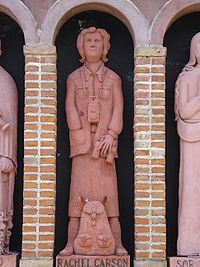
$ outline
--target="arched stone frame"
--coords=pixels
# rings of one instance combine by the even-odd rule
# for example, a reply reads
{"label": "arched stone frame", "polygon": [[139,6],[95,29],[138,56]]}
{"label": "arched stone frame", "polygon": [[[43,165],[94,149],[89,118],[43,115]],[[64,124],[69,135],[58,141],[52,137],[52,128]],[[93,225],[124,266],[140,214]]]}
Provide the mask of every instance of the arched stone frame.
{"label": "arched stone frame", "polygon": [[154,45],[163,45],[164,36],[167,30],[172,23],[176,20],[182,16],[192,12],[199,11],[200,9],[200,5],[199,0],[186,0],[182,1],[178,0],[170,0],[165,4],[155,18],[150,28],[150,43]]}
{"label": "arched stone frame", "polygon": [[57,1],[48,12],[44,20],[41,28],[40,43],[41,45],[45,44],[49,44],[53,45],[57,34],[64,23],[68,20],[74,15],[87,10],[92,10],[103,11],[114,16],[123,22],[129,31],[133,40],[134,44],[140,44],[144,45],[148,43],[147,26],[146,22],[143,17],[134,5],[126,0],[124,2],[120,0],[111,2],[113,1],[108,0],[98,1],[94,2],[89,0],[73,1]]}
{"label": "arched stone frame", "polygon": [[127,0],[123,1],[119,0],[111,1],[113,0],[99,0],[95,1],[89,0],[58,0],[50,9],[47,14],[42,24],[41,29],[40,42],[48,44],[49,43],[53,44],[56,36],[59,30],[66,20],[67,20],[74,15],[80,12],[88,10],[95,10],[102,11],[106,12],[115,16],[125,24],[129,30],[132,36],[135,45],[140,44],[144,44],[144,45],[148,43],[148,26],[146,21],[144,17],[137,8],[134,4]]}
{"label": "arched stone frame", "polygon": [[31,43],[37,43],[38,38],[37,37],[36,26],[37,26],[32,14],[30,12],[26,6],[19,0],[11,1],[13,0],[0,0],[0,11],[8,15],[14,20],[18,23],[22,30],[24,34],[25,42],[26,44]]}
{"label": "arched stone frame", "polygon": [[[162,266],[166,266],[165,239],[165,192],[164,169],[164,106],[161,104],[164,98],[164,79],[165,49],[156,49],[153,47],[149,47],[148,25],[144,17],[131,1],[127,0],[96,0],[95,2],[91,0],[58,0],[48,11],[41,27],[40,39],[40,43],[37,47],[29,46],[25,46],[25,52],[27,59],[27,65],[37,65],[38,68],[45,71],[45,74],[40,75],[35,81],[38,85],[37,91],[39,96],[37,98],[38,104],[42,101],[46,101],[48,108],[43,107],[38,111],[42,119],[38,124],[38,129],[34,130],[38,135],[40,144],[38,153],[42,154],[48,140],[48,149],[52,150],[50,158],[44,155],[37,162],[38,169],[32,169],[32,173],[31,182],[36,181],[37,185],[39,203],[34,204],[42,210],[45,206],[48,200],[48,208],[51,212],[51,214],[41,228],[49,226],[49,219],[52,228],[48,230],[48,239],[46,239],[45,244],[40,242],[38,232],[36,233],[37,239],[35,242],[35,247],[30,249],[25,246],[33,243],[30,237],[32,233],[28,230],[24,232],[24,237],[28,235],[29,239],[23,238],[21,267],[29,267],[32,261],[37,261],[38,266],[53,266],[53,240],[55,220],[55,195],[49,195],[48,198],[45,191],[45,199],[43,199],[44,195],[40,186],[42,179],[46,179],[44,184],[48,183],[50,194],[55,193],[56,179],[55,165],[56,153],[56,145],[55,143],[56,133],[56,50],[54,44],[56,36],[64,22],[74,15],[83,11],[90,10],[104,11],[113,15],[125,24],[132,36],[136,48],[135,55],[135,123],[134,127],[135,145],[135,167],[138,175],[135,175],[135,253],[135,266],[144,266],[149,259],[149,265],[153,266],[157,266],[157,262],[161,262]],[[38,160],[35,155],[26,155],[31,159],[25,163],[24,181],[30,182],[30,168],[35,168],[35,160]],[[31,226],[38,227],[39,219],[46,219],[44,214],[38,213],[36,217],[32,216],[34,221]],[[33,83],[32,77],[30,75],[27,79],[27,86],[26,90],[31,92]],[[30,207],[24,207],[24,226],[28,225],[26,209]],[[48,136],[54,136],[53,142],[49,142]],[[148,195],[150,200],[144,201],[143,196]],[[35,96],[34,95],[27,97],[32,100],[35,101]],[[28,125],[27,119],[27,132],[33,130]],[[158,202],[156,193],[162,196]],[[153,101],[146,99],[149,96],[153,97]],[[49,106],[51,106],[51,115],[49,118]],[[41,129],[44,130],[44,136],[41,135]],[[160,91],[158,94],[153,91],[157,89]],[[144,155],[140,153],[140,150],[145,153]],[[29,141],[28,135],[25,141]],[[154,236],[154,230],[158,236]],[[143,214],[144,208],[147,213]],[[157,227],[160,222],[162,226]],[[42,251],[39,250],[42,244]],[[32,70],[31,74],[36,74]],[[155,141],[159,141],[158,146]],[[155,156],[159,158],[157,162]],[[51,64],[46,66],[47,62]],[[159,222],[156,217],[159,216]],[[28,197],[25,198],[29,201]]]}
{"label": "arched stone frame", "polygon": [[[182,1],[176,0],[170,0],[165,4],[155,18],[150,28],[150,41],[151,45],[158,46],[162,47],[164,42],[165,34],[172,24],[180,18],[190,13],[200,11],[200,2],[196,0],[186,0]],[[165,105],[163,105],[167,114],[168,117],[169,115],[169,111]],[[168,82],[166,79],[166,84],[167,90],[165,89],[168,95],[169,84],[168,86],[167,82]],[[166,139],[167,137],[168,139],[167,134],[168,131],[166,126],[165,133]],[[169,152],[169,147],[166,147],[165,153],[167,158],[168,156],[166,153],[167,149]],[[171,230],[171,229],[168,223],[167,222],[168,231]],[[167,202],[169,200],[169,196],[167,195],[166,194],[166,198]],[[166,161],[166,169],[169,168]],[[166,177],[166,183],[170,183],[167,180],[168,178]],[[174,184],[173,183],[173,187],[179,186]],[[169,213],[169,207],[166,206],[168,210]],[[167,75],[170,75],[169,71]],[[171,202],[174,204],[175,206],[175,202]],[[169,237],[168,232],[167,234],[169,239]],[[169,96],[166,96],[166,100],[167,98]],[[169,221],[169,217],[167,216],[167,217]],[[168,247],[169,245],[169,240],[168,242]],[[169,62],[172,64],[172,61]],[[168,187],[168,184],[165,185]],[[170,85],[172,88],[174,87]],[[169,100],[167,100],[168,102],[169,104]],[[167,125],[167,121],[166,124],[164,125]],[[173,155],[175,156],[174,152]],[[170,253],[169,250],[168,253]],[[178,192],[177,195],[178,197]]]}
{"label": "arched stone frame", "polygon": [[[24,39],[24,34],[20,26],[12,17],[8,15],[4,12],[1,12],[0,15],[1,35],[0,39],[2,44],[1,48],[2,52],[0,56],[0,66],[11,76],[15,83],[17,88],[16,92],[18,100],[16,98],[18,108],[18,112],[17,117],[18,121],[17,126],[17,143],[16,141],[17,149],[17,171],[15,177],[14,188],[14,192],[12,196],[14,205],[14,211],[12,221],[13,226],[12,228],[12,232],[9,244],[11,251],[15,251],[20,252],[21,248],[21,242],[22,220],[22,204],[23,200],[22,196],[23,186],[23,156],[24,128],[24,66],[24,57],[23,53]],[[3,88],[6,90],[8,88]]]}
{"label": "arched stone frame", "polygon": [[[133,87],[134,49],[132,37],[126,26],[117,18],[107,13],[93,10],[79,13],[74,16],[65,22],[58,34],[55,43],[57,51],[57,117],[57,169],[56,192],[57,198],[56,205],[55,252],[55,256],[63,249],[67,241],[68,210],[68,203],[70,188],[71,174],[71,160],[69,157],[69,149],[68,130],[65,111],[64,107],[66,94],[66,79],[70,73],[80,66],[76,45],[77,33],[80,29],[80,21],[86,22],[84,26],[94,25],[99,28],[103,28],[107,30],[111,37],[111,48],[109,52],[109,59],[106,66],[116,72],[122,78],[123,84],[124,108],[124,115],[123,130],[120,136],[118,147],[118,151],[119,157],[116,165],[120,210],[120,218],[123,240],[123,244],[132,256],[133,252],[133,226],[134,222],[133,201],[134,168],[133,167],[133,122]],[[128,72],[131,78],[125,79]],[[120,38],[123,42],[118,41],[120,32]]]}
{"label": "arched stone frame", "polygon": [[[90,0],[58,0],[50,9],[45,18],[41,27],[40,41],[41,45],[53,45],[57,34],[64,22],[74,15],[82,11],[91,10],[95,10],[107,12],[115,16],[125,24],[132,36],[136,48],[135,53],[135,122],[134,129],[135,143],[141,143],[141,147],[135,146],[134,150],[135,154],[135,168],[140,172],[139,175],[135,175],[135,210],[135,235],[137,235],[135,242],[135,266],[143,266],[146,260],[150,260],[149,264],[153,264],[157,267],[157,262],[161,262],[162,266],[166,266],[165,255],[165,234],[163,229],[166,229],[165,218],[165,202],[164,161],[164,141],[163,137],[164,119],[163,107],[160,108],[160,99],[163,100],[164,96],[164,73],[165,49],[156,49],[149,46],[148,26],[143,16],[134,5],[134,4],[127,0],[118,0],[114,1],[110,0],[98,0],[94,2]],[[151,200],[152,206],[141,197],[148,193]],[[146,103],[146,95],[153,95],[154,101]],[[143,149],[150,153],[141,156],[138,151]],[[159,138],[159,148],[156,143],[152,150],[151,147],[154,143],[155,138]],[[155,90],[158,86],[161,92],[157,95],[153,93],[152,89]],[[156,216],[160,216],[159,220],[163,227],[156,228],[158,223]],[[156,194],[159,194],[162,193],[161,201],[157,201]],[[162,236],[158,238],[153,235],[156,230]],[[146,245],[146,235],[147,235],[152,245]],[[147,212],[145,219],[142,214],[144,208]],[[149,121],[149,113],[153,114],[153,119]],[[159,157],[158,162],[153,158],[156,154]],[[160,177],[160,181],[158,182],[156,177]],[[151,130],[146,134],[146,129]],[[149,146],[145,147],[148,142]],[[160,208],[159,212],[156,211]],[[158,121],[156,121],[158,115]]]}
{"label": "arched stone frame", "polygon": [[[36,101],[39,106],[42,101],[43,105],[39,110],[38,113],[41,118],[34,131],[39,156],[26,153],[30,147],[29,142],[30,140],[29,133],[33,134],[27,115],[25,121],[25,126],[26,132],[25,141],[24,184],[30,183],[34,183],[37,190],[37,202],[26,194],[31,189],[24,187],[24,202],[23,225],[24,228],[22,242],[22,258],[20,264],[24,267],[29,265],[36,261],[39,266],[53,266],[53,259],[54,247],[52,235],[56,236],[54,231],[55,219],[55,205],[56,169],[55,161],[56,157],[56,145],[55,141],[56,135],[56,76],[56,50],[54,45],[54,41],[57,34],[64,22],[74,15],[82,11],[91,10],[103,11],[111,14],[115,16],[125,24],[131,34],[135,44],[148,44],[147,24],[143,16],[135,6],[128,0],[121,1],[101,0],[94,1],[90,0],[58,0],[50,9],[45,17],[41,28],[40,39],[40,44],[36,45],[26,45],[24,49],[26,60],[26,69],[30,68],[29,74],[34,74],[35,80],[32,80],[33,75],[26,75],[26,91],[25,102],[32,103]],[[29,205],[30,201],[34,201],[32,207],[39,207],[39,212],[35,215],[29,215],[30,209]],[[35,241],[33,242],[31,238],[33,232],[25,227],[30,225],[30,219],[32,223],[31,227],[38,229],[35,233]],[[39,240],[41,234],[44,238],[43,228],[48,235],[44,241]],[[47,142],[51,155],[45,155],[43,151],[47,149]],[[44,186],[47,190],[47,183],[48,181],[49,192],[48,196],[43,190]],[[39,74],[35,71],[35,67],[44,72]],[[37,225],[43,220],[42,227]],[[36,100],[35,93],[37,90],[38,96]],[[51,115],[49,115],[49,107],[51,110]],[[32,107],[30,103],[27,108]],[[38,234],[40,227],[42,231]]]}

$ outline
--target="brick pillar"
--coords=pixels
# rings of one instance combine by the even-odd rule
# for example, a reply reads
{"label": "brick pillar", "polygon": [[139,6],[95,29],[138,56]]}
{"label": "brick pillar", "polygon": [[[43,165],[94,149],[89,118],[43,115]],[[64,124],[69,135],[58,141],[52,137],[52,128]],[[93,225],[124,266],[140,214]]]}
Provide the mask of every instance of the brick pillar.
{"label": "brick pillar", "polygon": [[24,182],[23,205],[23,226],[22,249],[22,258],[20,262],[20,266],[27,267],[37,266],[38,267],[49,267],[53,266],[54,237],[55,219],[56,171],[56,49],[53,45],[45,46],[39,46],[28,45],[24,47],[25,60],[26,64],[25,69],[25,114],[24,153]]}
{"label": "brick pillar", "polygon": [[135,146],[134,150],[135,160],[135,263],[134,267],[159,267],[167,266],[166,261],[166,228],[165,209],[166,203],[165,194],[165,65],[166,49],[163,47],[158,48],[150,47],[143,48],[137,47],[135,53],[135,107],[134,130]]}

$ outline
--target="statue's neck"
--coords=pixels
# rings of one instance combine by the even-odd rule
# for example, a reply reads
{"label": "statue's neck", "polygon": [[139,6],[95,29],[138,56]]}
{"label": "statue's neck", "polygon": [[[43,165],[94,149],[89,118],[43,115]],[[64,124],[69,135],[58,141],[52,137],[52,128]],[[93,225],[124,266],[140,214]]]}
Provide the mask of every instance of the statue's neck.
{"label": "statue's neck", "polygon": [[85,64],[88,69],[93,73],[96,73],[99,69],[103,63],[102,61],[96,62],[87,62],[86,60]]}

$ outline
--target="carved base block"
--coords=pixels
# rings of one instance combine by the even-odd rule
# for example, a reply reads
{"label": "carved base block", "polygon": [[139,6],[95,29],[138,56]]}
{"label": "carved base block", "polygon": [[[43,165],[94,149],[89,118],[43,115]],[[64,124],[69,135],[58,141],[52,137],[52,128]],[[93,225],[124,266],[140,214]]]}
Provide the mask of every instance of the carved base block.
{"label": "carved base block", "polygon": [[20,267],[52,267],[54,266],[53,259],[49,258],[45,258],[45,257],[41,259],[37,258],[22,258],[20,261]]}
{"label": "carved base block", "polygon": [[134,262],[134,267],[167,267],[168,265],[167,266],[167,261],[163,259],[158,260],[157,258],[157,260],[153,259],[142,259],[144,260],[135,259]]}
{"label": "carved base block", "polygon": [[16,267],[18,266],[19,254],[15,253],[10,254],[12,255],[0,255],[0,267]]}
{"label": "carved base block", "polygon": [[118,256],[114,255],[108,256],[88,256],[76,255],[72,255],[70,256],[57,256],[56,259],[56,267],[130,267],[130,256]]}
{"label": "carved base block", "polygon": [[188,257],[180,256],[182,257],[179,256],[175,257],[170,257],[169,260],[169,266],[172,267],[200,267],[200,256],[192,256]]}

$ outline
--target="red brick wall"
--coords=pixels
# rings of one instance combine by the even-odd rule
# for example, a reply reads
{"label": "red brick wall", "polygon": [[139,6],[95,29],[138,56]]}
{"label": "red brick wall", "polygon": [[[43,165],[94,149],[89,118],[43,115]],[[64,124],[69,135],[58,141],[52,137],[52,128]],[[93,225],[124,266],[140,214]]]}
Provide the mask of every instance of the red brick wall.
{"label": "red brick wall", "polygon": [[29,46],[24,48],[26,65],[25,68],[26,72],[25,79],[25,110],[24,157],[24,174],[23,231],[22,258],[34,258],[42,257],[47,258],[53,256],[54,242],[55,212],[55,197],[56,193],[55,189],[56,181],[56,52],[55,47],[51,46],[47,47],[35,47]]}
{"label": "red brick wall", "polygon": [[134,153],[135,163],[135,260],[146,259],[165,259],[166,255],[166,232],[165,209],[165,49],[157,50],[152,48],[136,49],[135,66],[135,108],[134,129],[135,149]]}

